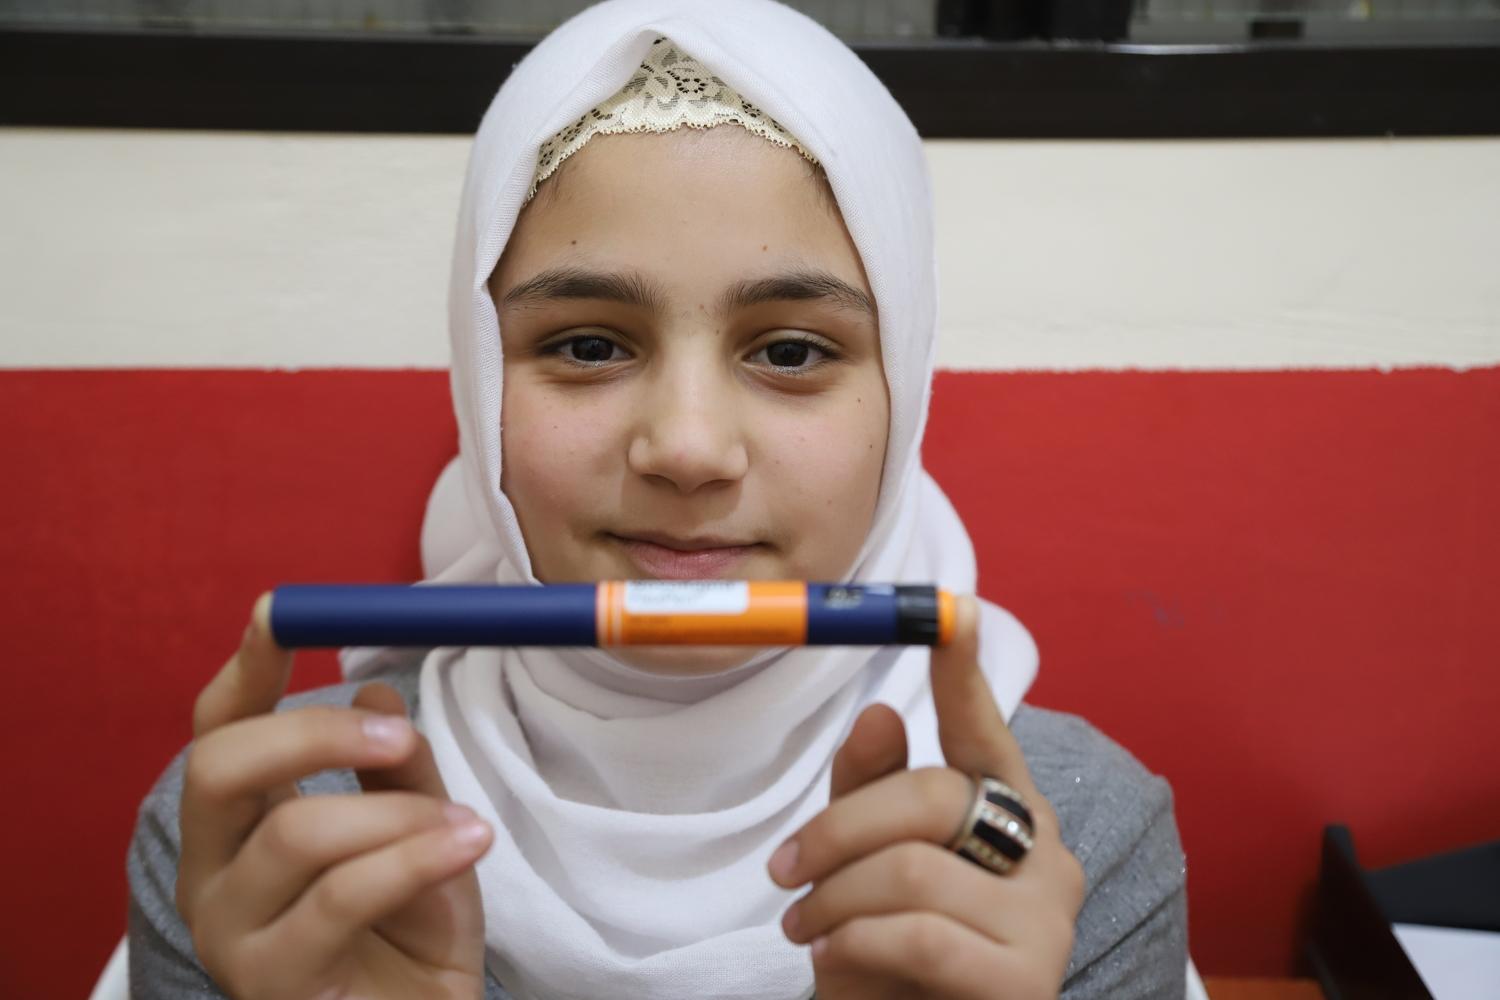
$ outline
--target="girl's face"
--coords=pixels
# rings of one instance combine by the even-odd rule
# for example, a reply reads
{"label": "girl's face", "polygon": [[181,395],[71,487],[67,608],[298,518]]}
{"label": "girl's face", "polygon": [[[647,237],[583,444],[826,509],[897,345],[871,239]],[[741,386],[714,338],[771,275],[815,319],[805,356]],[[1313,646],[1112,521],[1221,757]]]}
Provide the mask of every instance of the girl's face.
{"label": "girl's face", "polygon": [[[873,297],[854,245],[826,187],[800,156],[727,124],[710,130],[595,137],[542,186],[520,218],[489,284],[499,314],[504,356],[501,488],[514,505],[537,578],[546,582],[686,578],[834,580],[849,570],[872,524],[890,420]],[[636,649],[628,650],[632,663],[668,673],[709,673],[748,659],[747,649]]]}

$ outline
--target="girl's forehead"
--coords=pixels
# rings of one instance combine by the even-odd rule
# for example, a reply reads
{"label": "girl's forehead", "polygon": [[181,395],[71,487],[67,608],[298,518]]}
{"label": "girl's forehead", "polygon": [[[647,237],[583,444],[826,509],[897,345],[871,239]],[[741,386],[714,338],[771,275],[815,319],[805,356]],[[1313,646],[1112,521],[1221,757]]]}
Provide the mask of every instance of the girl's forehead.
{"label": "girl's forehead", "polygon": [[[770,195],[794,209],[829,192],[821,169],[790,149],[772,143],[729,123],[709,129],[680,129],[672,132],[600,135],[560,165],[522,212],[526,214],[541,206],[568,201],[580,188],[596,202],[626,191],[636,200],[660,205],[681,202],[687,194],[713,195],[694,206],[701,212],[713,204]],[[828,209],[837,216],[837,206],[830,201]]]}
{"label": "girl's forehead", "polygon": [[587,258],[595,263],[648,271],[691,272],[699,280],[720,272],[725,279],[744,270],[798,264],[821,267],[869,295],[861,261],[823,176],[800,155],[728,124],[708,130],[599,136],[582,149],[540,186],[535,197],[521,212],[494,277],[501,285],[525,280],[533,271]]}

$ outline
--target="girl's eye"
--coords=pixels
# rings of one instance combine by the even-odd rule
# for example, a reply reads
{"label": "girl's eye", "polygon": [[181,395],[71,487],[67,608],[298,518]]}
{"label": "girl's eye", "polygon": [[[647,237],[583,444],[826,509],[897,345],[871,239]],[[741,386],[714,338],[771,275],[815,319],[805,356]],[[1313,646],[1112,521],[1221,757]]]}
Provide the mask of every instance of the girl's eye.
{"label": "girl's eye", "polygon": [[808,344],[796,342],[779,342],[767,347],[767,357],[771,364],[777,367],[799,367],[806,363],[811,351]]}
{"label": "girl's eye", "polygon": [[757,356],[764,355],[767,363],[776,368],[792,370],[808,370],[827,358],[830,352],[807,340],[782,340],[771,344],[757,352]]}
{"label": "girl's eye", "polygon": [[566,353],[569,359],[580,364],[597,365],[617,360],[616,353],[620,348],[612,341],[602,336],[579,336],[557,344],[555,350]]}

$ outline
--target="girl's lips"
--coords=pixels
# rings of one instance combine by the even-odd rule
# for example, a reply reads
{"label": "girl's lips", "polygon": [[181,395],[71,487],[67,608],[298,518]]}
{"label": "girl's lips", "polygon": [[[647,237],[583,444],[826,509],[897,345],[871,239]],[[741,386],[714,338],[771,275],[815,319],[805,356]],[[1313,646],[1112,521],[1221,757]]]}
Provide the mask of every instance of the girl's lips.
{"label": "girl's lips", "polygon": [[689,550],[678,550],[642,540],[613,536],[630,559],[642,572],[642,576],[659,579],[708,579],[720,577],[760,545],[741,545]]}

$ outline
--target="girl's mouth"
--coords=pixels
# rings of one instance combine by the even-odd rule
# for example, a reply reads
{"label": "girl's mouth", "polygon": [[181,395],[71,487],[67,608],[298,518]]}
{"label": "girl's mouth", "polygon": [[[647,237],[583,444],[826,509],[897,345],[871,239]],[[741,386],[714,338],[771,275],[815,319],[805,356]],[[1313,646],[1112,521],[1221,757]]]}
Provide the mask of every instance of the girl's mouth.
{"label": "girl's mouth", "polygon": [[668,579],[710,579],[726,575],[748,555],[762,546],[758,543],[746,543],[732,540],[699,538],[678,539],[655,534],[649,537],[612,535],[610,539],[618,543],[643,578]]}

